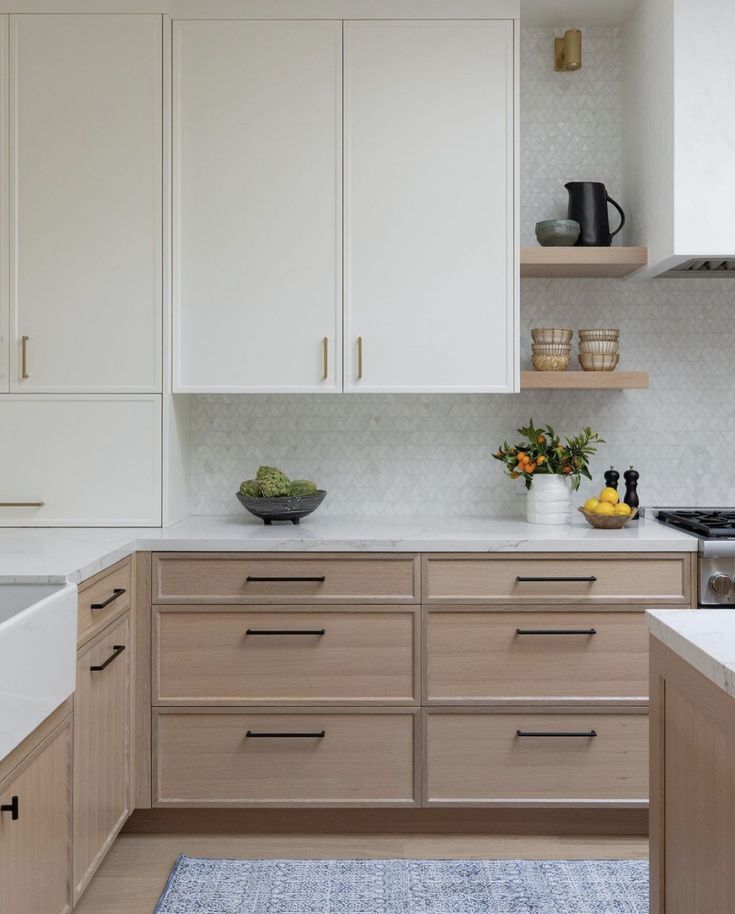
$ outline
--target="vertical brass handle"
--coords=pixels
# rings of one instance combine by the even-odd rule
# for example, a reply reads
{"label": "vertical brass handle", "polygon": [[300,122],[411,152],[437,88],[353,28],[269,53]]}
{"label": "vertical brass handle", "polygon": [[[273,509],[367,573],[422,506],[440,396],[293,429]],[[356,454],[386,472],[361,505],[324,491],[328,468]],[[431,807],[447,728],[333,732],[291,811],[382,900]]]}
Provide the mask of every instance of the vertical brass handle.
{"label": "vertical brass handle", "polygon": [[328,337],[325,336],[323,339],[323,380],[327,380],[329,375],[328,352]]}
{"label": "vertical brass handle", "polygon": [[29,378],[27,359],[27,345],[29,340],[29,336],[23,335],[21,338],[21,379],[25,380]]}
{"label": "vertical brass handle", "polygon": [[360,380],[363,378],[363,339],[360,335],[357,339],[358,368],[357,373],[357,379]]}

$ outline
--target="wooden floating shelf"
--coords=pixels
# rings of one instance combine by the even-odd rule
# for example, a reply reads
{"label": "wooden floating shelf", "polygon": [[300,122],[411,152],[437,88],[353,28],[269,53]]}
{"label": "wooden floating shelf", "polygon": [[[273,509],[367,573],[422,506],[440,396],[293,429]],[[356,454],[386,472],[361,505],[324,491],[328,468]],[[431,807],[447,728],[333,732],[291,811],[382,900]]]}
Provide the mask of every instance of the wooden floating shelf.
{"label": "wooden floating shelf", "polygon": [[557,372],[549,371],[521,371],[521,390],[558,389],[603,390],[648,389],[650,377],[647,372],[637,372],[615,371],[610,372],[564,371]]}
{"label": "wooden floating shelf", "polygon": [[648,259],[648,249],[644,247],[538,247],[521,248],[521,262],[520,271],[521,277],[584,278],[621,278],[647,265]]}

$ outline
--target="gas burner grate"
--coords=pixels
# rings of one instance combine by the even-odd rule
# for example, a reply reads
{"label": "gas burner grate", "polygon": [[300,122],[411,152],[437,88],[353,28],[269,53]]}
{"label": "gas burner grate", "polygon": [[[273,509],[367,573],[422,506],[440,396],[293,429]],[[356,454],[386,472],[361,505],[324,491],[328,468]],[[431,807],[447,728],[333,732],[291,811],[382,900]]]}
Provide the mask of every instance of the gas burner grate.
{"label": "gas burner grate", "polygon": [[658,519],[666,523],[706,537],[735,537],[735,509],[722,509],[714,510],[703,509],[699,510],[691,510],[659,511]]}

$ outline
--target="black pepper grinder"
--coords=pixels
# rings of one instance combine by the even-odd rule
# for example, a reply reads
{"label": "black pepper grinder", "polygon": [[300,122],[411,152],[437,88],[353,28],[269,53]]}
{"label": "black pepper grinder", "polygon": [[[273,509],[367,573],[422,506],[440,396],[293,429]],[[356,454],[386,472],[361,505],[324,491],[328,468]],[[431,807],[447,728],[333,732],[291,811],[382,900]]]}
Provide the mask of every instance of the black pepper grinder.
{"label": "black pepper grinder", "polygon": [[613,489],[617,491],[620,475],[618,471],[613,467],[611,466],[609,470],[604,473],[605,486]]}
{"label": "black pepper grinder", "polygon": [[[624,474],[624,478],[626,486],[624,501],[631,509],[635,509],[639,507],[639,499],[637,489],[639,477],[639,473],[631,466]],[[636,514],[634,520],[638,520],[640,515]]]}

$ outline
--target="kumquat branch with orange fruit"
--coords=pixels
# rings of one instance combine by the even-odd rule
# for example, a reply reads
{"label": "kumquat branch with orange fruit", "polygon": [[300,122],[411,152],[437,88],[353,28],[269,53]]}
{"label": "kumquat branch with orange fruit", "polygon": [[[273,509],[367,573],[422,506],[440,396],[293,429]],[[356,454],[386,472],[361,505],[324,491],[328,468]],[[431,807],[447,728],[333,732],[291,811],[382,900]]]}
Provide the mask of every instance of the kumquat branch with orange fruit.
{"label": "kumquat branch with orange fruit", "polygon": [[527,489],[531,488],[534,476],[540,474],[559,475],[569,478],[573,491],[579,488],[582,476],[592,480],[589,468],[589,458],[596,453],[598,444],[606,442],[588,426],[575,437],[561,439],[550,425],[536,428],[531,418],[528,426],[517,430],[526,440],[512,446],[506,442],[493,454],[494,458],[503,462],[508,476],[513,479],[522,478]]}

